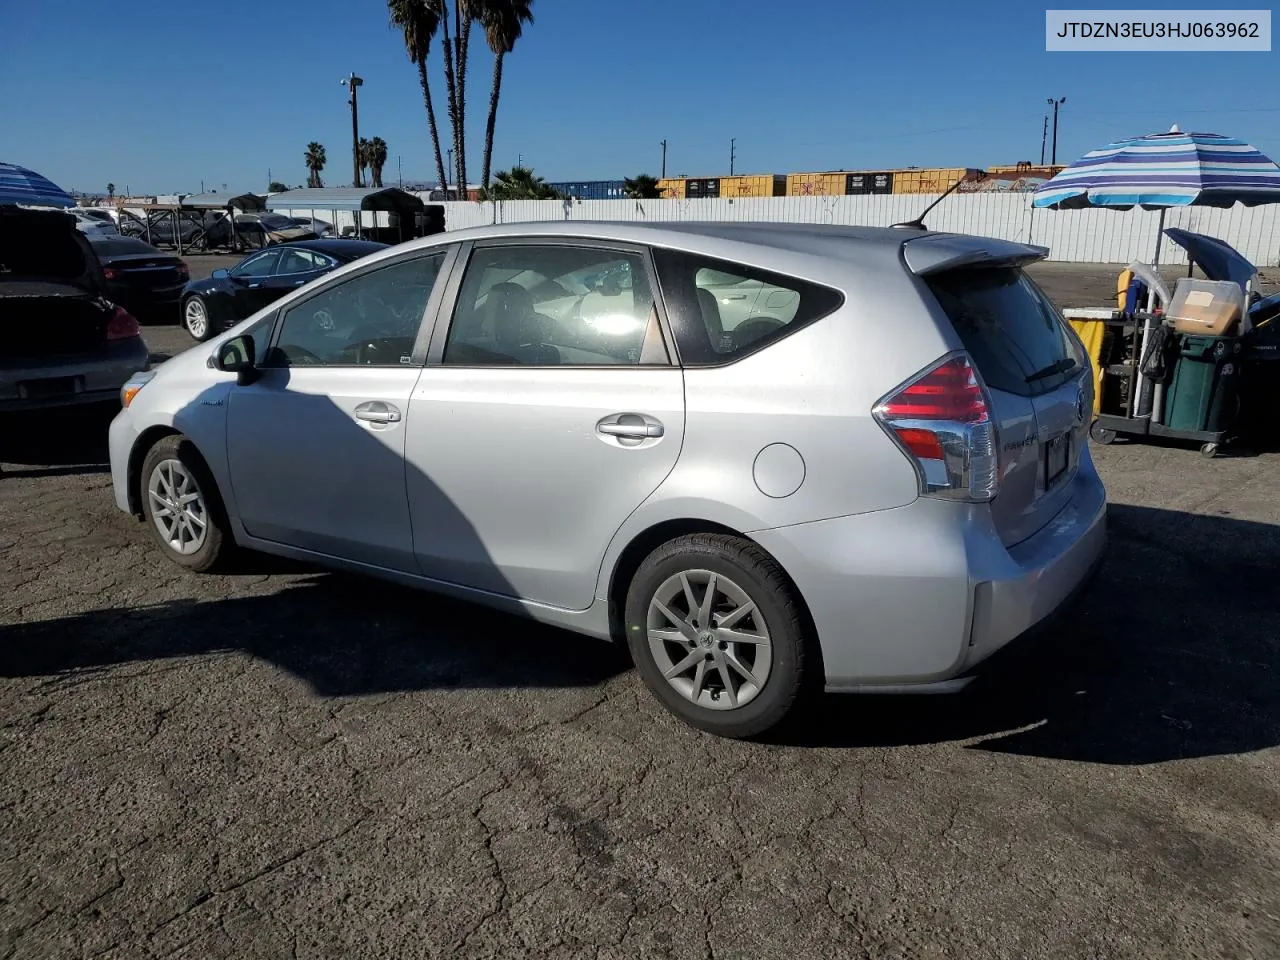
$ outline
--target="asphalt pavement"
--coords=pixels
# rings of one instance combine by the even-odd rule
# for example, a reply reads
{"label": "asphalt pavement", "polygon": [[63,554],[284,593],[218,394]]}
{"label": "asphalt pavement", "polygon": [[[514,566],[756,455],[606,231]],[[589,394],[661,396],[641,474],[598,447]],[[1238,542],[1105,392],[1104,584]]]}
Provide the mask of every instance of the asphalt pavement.
{"label": "asphalt pavement", "polygon": [[[1280,571],[1280,454],[1240,447],[1211,462],[1192,449],[1119,443],[1094,450],[1112,501],[1109,556],[1095,586],[1029,656],[954,698],[825,697],[769,743],[725,742],[688,729],[657,706],[625,660],[610,646],[402,588],[260,558],[225,576],[191,576],[163,559],[143,528],[111,503],[101,415],[45,420],[37,431],[0,437],[0,758],[0,958],[384,958],[395,957],[774,958],[1268,958],[1280,956],[1280,603],[1274,582]],[[1097,305],[1115,269],[1047,267],[1040,278],[1060,304]],[[147,328],[148,341],[160,356],[191,346],[177,328]]]}

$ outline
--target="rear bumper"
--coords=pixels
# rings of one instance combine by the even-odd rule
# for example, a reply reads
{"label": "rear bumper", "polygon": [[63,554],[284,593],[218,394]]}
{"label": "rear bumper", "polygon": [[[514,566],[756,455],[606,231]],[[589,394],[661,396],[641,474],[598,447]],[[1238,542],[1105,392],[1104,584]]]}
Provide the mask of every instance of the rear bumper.
{"label": "rear bumper", "polygon": [[963,687],[979,665],[1011,642],[1048,621],[1082,590],[1104,555],[1106,540],[1106,493],[1087,453],[1072,482],[1072,496],[1061,512],[1036,535],[1012,548],[1005,548],[992,524],[989,509],[924,498],[893,510],[757,532],[751,536],[775,556],[796,582],[813,617],[822,651],[828,689],[864,692],[946,692]]}
{"label": "rear bumper", "polygon": [[109,343],[101,353],[90,357],[55,357],[35,359],[22,365],[0,369],[0,411],[5,412],[67,407],[117,400],[121,387],[135,373],[147,369],[149,362],[149,351],[141,336],[125,340]]}

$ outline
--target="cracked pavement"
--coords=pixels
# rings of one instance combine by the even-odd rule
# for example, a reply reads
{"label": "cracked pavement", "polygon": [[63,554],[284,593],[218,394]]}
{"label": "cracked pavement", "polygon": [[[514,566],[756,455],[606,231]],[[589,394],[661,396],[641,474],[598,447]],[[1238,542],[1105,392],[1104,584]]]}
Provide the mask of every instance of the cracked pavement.
{"label": "cracked pavement", "polygon": [[[41,436],[0,438],[0,763],[0,958],[385,958],[389,957],[716,958],[1280,957],[1280,624],[1279,453],[1203,459],[1193,450],[1119,444],[1094,451],[1113,501],[1110,554],[1095,589],[1028,657],[953,698],[824,698],[769,743],[714,740],[662,712],[615,649],[592,641],[404,589],[260,558],[231,576],[190,576],[162,559],[143,528],[112,506],[98,420],[90,416],[41,420]],[[147,331],[158,351],[186,346],[174,330]]]}

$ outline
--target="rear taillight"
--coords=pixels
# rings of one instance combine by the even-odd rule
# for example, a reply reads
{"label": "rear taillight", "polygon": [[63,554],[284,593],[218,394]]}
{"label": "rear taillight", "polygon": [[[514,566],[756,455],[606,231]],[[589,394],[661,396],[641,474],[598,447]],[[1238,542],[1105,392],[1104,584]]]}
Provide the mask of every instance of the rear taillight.
{"label": "rear taillight", "polygon": [[946,357],[903,385],[877,404],[872,412],[881,425],[914,462],[921,479],[922,494],[976,502],[990,501],[997,495],[999,484],[998,448],[986,390],[967,353]]}
{"label": "rear taillight", "polygon": [[185,279],[189,279],[189,267],[184,263],[179,263],[176,268],[176,271],[181,278]]}
{"label": "rear taillight", "polygon": [[128,338],[140,335],[140,327],[136,318],[120,307],[116,307],[106,329],[106,337],[108,341]]}
{"label": "rear taillight", "polygon": [[115,280],[119,275],[119,271],[114,268],[106,267],[102,269],[104,277],[108,280]]}

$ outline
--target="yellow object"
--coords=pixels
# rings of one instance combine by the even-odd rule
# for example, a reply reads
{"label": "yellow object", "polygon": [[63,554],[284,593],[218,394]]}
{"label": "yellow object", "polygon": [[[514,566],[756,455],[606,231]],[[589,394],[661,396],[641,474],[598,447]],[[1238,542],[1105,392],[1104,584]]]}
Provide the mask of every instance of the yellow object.
{"label": "yellow object", "polygon": [[785,195],[787,177],[773,174],[720,177],[720,197],[772,197]]}
{"label": "yellow object", "polygon": [[1119,275],[1117,283],[1117,309],[1123,312],[1126,306],[1128,289],[1135,274],[1131,269],[1126,268]]}
{"label": "yellow object", "polygon": [[974,168],[929,168],[931,169],[893,170],[893,184],[892,193],[897,194],[922,194],[943,193],[960,179],[977,179],[978,170]]}
{"label": "yellow object", "polygon": [[828,172],[824,173],[800,173],[786,175],[786,196],[844,196],[846,188],[846,172]]}
{"label": "yellow object", "polygon": [[1102,391],[1101,387],[1102,375],[1100,360],[1104,335],[1106,327],[1103,321],[1094,319],[1070,319],[1070,323],[1082,341],[1088,354],[1092,368],[1094,393],[1093,406],[1093,413],[1095,417],[1101,412]]}
{"label": "yellow object", "polygon": [[681,178],[670,178],[668,179],[660,179],[657,184],[658,189],[661,197],[665,199],[683,199],[686,197],[685,186],[685,179]]}

